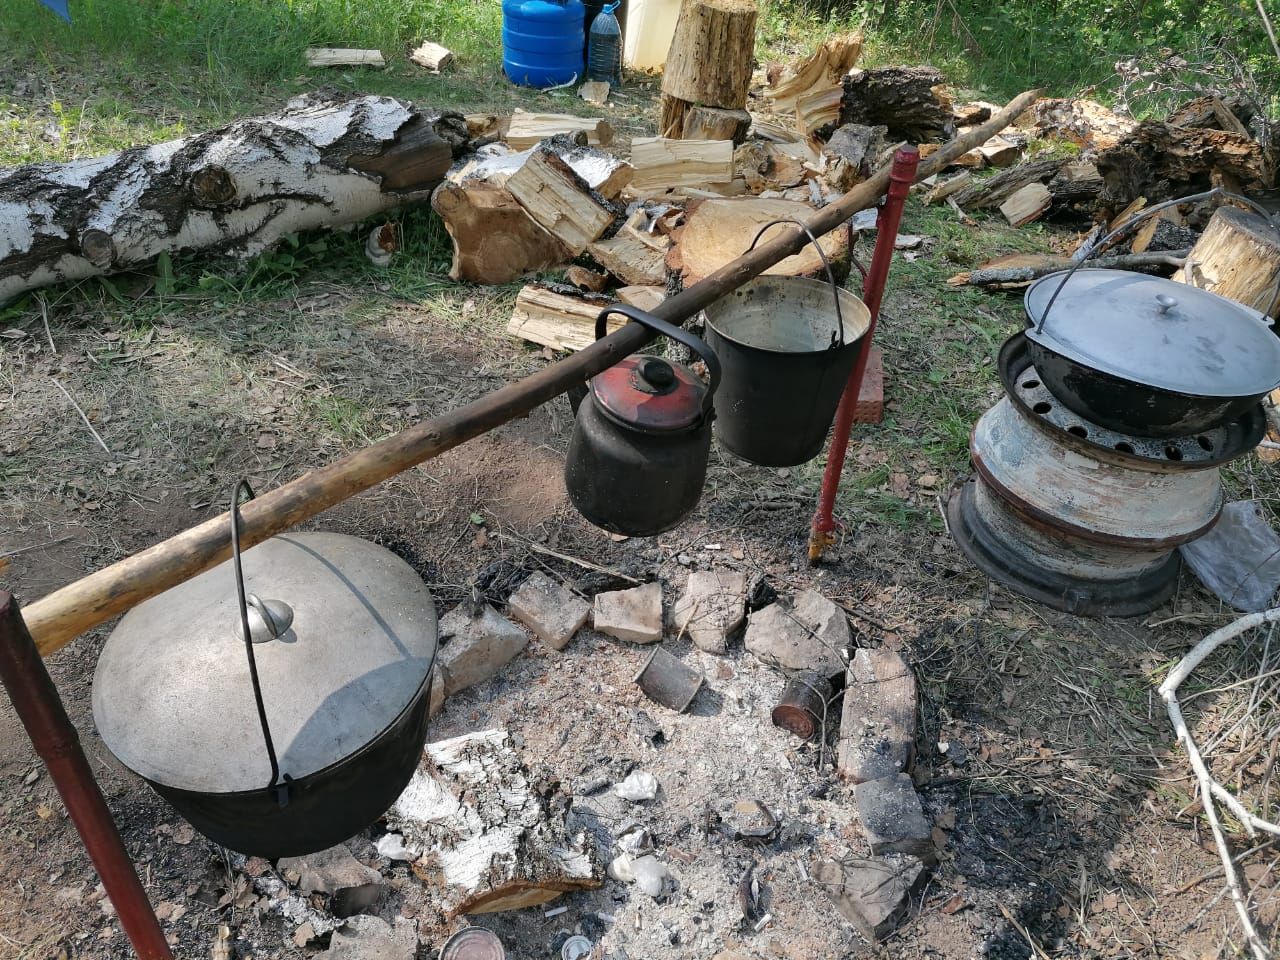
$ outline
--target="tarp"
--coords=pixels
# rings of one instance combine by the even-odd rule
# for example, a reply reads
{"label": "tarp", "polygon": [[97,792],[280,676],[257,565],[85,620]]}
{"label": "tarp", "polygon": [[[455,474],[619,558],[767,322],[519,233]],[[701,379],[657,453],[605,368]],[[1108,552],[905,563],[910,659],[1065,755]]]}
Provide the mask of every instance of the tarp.
{"label": "tarp", "polygon": [[68,4],[68,0],[40,0],[44,5],[68,22],[71,22],[71,18]]}

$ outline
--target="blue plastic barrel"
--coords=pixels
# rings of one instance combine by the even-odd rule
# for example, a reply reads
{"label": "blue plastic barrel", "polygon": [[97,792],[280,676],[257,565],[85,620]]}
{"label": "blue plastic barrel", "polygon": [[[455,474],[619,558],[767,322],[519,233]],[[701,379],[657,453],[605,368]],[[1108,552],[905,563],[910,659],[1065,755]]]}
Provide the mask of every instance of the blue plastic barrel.
{"label": "blue plastic barrel", "polygon": [[503,0],[503,65],[508,78],[516,84],[542,88],[568,83],[584,75],[584,22],[585,10],[581,0]]}

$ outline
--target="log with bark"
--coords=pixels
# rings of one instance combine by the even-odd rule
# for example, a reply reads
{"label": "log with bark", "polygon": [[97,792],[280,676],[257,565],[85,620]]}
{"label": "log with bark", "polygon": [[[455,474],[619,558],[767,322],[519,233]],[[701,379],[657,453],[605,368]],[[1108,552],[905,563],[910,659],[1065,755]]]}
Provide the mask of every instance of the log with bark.
{"label": "log with bark", "polygon": [[1185,271],[1179,271],[1174,278],[1244,304],[1273,317],[1280,317],[1280,239],[1275,228],[1256,213],[1225,205],[1216,211],[1189,254],[1190,279]]}
{"label": "log with bark", "polygon": [[[673,233],[673,245],[666,258],[670,278],[680,285],[687,286],[711,274],[743,254],[764,225],[772,221],[785,218],[803,218],[812,213],[812,208],[803,203],[788,200],[747,197],[708,200],[688,205],[685,224]],[[821,258],[811,245],[769,268],[765,273],[771,275],[826,278]],[[838,280],[847,272],[849,261],[848,233],[844,230],[838,230],[818,239],[832,264]],[[786,224],[770,228],[758,243],[763,244],[773,236],[789,228]]]}
{"label": "log with bark", "polygon": [[1111,210],[1119,209],[1141,195],[1151,204],[1206,190],[1211,186],[1221,185],[1236,192],[1260,191],[1276,186],[1275,171],[1265,159],[1262,146],[1251,138],[1215,129],[1182,127],[1156,121],[1145,121],[1120,143],[1098,154],[1094,163],[1105,182],[1100,201]]}
{"label": "log with bark", "polygon": [[1171,112],[1166,121],[1174,126],[1216,129],[1248,136],[1248,126],[1254,115],[1254,110],[1246,98],[1240,97],[1222,98],[1215,96],[1201,96],[1184,103]]}
{"label": "log with bark", "polygon": [[930,66],[912,67],[887,67],[856,71],[845,77],[843,82],[844,90],[839,120],[841,124],[853,123],[887,126],[891,139],[905,139],[917,144],[950,136],[954,128],[950,103],[938,91],[943,81],[942,73]]}
{"label": "log with bark", "polygon": [[496,728],[429,744],[411,780],[386,817],[389,827],[403,836],[407,848],[424,851],[410,866],[428,894],[427,904],[436,912],[438,922],[445,925],[459,916],[525,908],[548,902],[564,893],[601,887],[604,875],[592,841],[585,832],[571,833],[565,818],[568,802],[556,802],[558,787],[549,777],[526,767],[507,732]]}
{"label": "log with bark", "polygon": [[[996,289],[1021,289],[1040,277],[1071,268],[1076,262],[1069,257],[1029,254],[1011,254],[994,259],[971,271],[958,274],[949,279],[948,284],[955,286],[967,285]],[[1090,265],[1094,267],[1153,272],[1164,275],[1182,266],[1189,251],[1185,250],[1122,255],[1091,260]]]}
{"label": "log with bark", "polygon": [[869,126],[862,124],[847,124],[836,128],[821,151],[826,161],[824,176],[838,192],[844,192],[870,175],[886,145],[887,128],[883,126]]}
{"label": "log with bark", "polygon": [[1018,121],[1016,125],[1034,135],[1048,139],[1058,139],[1073,143],[1087,151],[1092,151],[1110,148],[1129,136],[1136,127],[1136,122],[1090,100],[1077,98],[1061,98],[1038,100]]}
{"label": "log with bark", "polygon": [[372,96],[336,101],[311,96],[294,99],[280,113],[237,121],[219,130],[99,158],[31,165],[0,172],[0,302],[37,287],[143,267],[159,255],[196,251],[248,258],[273,247],[282,237],[301,231],[352,224],[405,204],[426,201],[468,141],[467,128],[461,115],[427,113],[392,98]]}
{"label": "log with bark", "polygon": [[501,186],[481,182],[465,185],[446,183],[437,188],[432,198],[432,207],[440,215],[453,243],[453,257],[449,273],[450,279],[489,284],[510,283],[526,273],[549,269],[572,259],[569,250],[554,236],[533,220],[509,192]]}
{"label": "log with bark", "polygon": [[684,129],[686,113],[695,105],[735,110],[745,107],[752,74],[757,9],[754,0],[685,0],[681,7],[662,79],[661,115],[658,130],[665,137],[680,138]]}
{"label": "log with bark", "polygon": [[1025,161],[1014,167],[1008,168],[989,178],[975,183],[953,196],[957,204],[967,210],[998,208],[1024,186],[1033,183],[1047,184],[1052,182],[1064,165],[1062,158],[1042,158]]}

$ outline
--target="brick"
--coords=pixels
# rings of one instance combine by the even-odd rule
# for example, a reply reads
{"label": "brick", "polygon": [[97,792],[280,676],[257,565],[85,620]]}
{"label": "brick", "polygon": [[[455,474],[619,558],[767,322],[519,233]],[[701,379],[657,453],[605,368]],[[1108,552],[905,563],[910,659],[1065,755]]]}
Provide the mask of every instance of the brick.
{"label": "brick", "polygon": [[934,862],[936,854],[932,836],[932,826],[925,816],[911,777],[905,774],[897,774],[890,777],[863,782],[854,787],[855,806],[864,832],[875,855],[901,853],[913,855],[928,863]]}
{"label": "brick", "polygon": [[704,651],[720,654],[726,653],[728,636],[744,622],[747,587],[745,574],[739,571],[712,570],[690,572],[684,593],[676,603],[672,612],[673,630],[687,632],[694,644]]}
{"label": "brick", "polygon": [[884,858],[867,860],[825,861],[815,867],[814,874],[839,912],[869,941],[876,942],[884,939],[894,930],[907,904],[907,897],[925,869],[920,860],[910,855],[892,855]]}
{"label": "brick", "polygon": [[491,678],[528,645],[528,635],[486,603],[473,617],[463,604],[456,607],[440,620],[440,634],[445,643],[438,656],[445,682],[443,691],[445,698]]}
{"label": "brick", "polygon": [[621,639],[637,643],[652,643],[661,640],[663,631],[662,594],[661,583],[651,582],[631,589],[598,593],[595,598],[594,615],[594,629]]}
{"label": "brick", "polygon": [[882,423],[884,412],[884,372],[882,351],[877,346],[872,346],[869,352],[868,361],[860,387],[858,398],[854,410],[853,423]]}
{"label": "brick", "polygon": [[509,598],[508,609],[512,616],[555,650],[562,650],[585,623],[591,612],[591,605],[560,584],[553,581],[539,570],[530,575]]}
{"label": "brick", "polygon": [[847,673],[838,750],[838,770],[843,777],[855,783],[884,778],[907,771],[914,752],[917,714],[917,693],[914,675],[902,657],[890,650],[881,648],[856,650]]}
{"label": "brick", "polygon": [[793,602],[781,600],[750,615],[744,639],[746,649],[763,662],[787,670],[816,670],[827,676],[837,675],[845,669],[848,650],[851,645],[851,633],[843,609],[815,591],[807,590],[797,595]]}

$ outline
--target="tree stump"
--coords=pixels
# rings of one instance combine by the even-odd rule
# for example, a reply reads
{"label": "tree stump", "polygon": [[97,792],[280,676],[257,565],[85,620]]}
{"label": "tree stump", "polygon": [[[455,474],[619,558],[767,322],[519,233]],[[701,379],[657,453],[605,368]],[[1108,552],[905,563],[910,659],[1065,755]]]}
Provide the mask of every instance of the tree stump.
{"label": "tree stump", "polygon": [[1277,296],[1280,291],[1280,237],[1258,214],[1232,206],[1223,206],[1216,211],[1188,257],[1191,273],[1190,281],[1182,269],[1172,279],[1204,289],[1254,308],[1273,317],[1280,315],[1277,305]]}
{"label": "tree stump", "polygon": [[685,0],[679,16],[663,75],[660,132],[663,136],[678,138],[683,136],[686,113],[695,105],[732,110],[745,108],[752,72],[757,9],[754,0]]}

